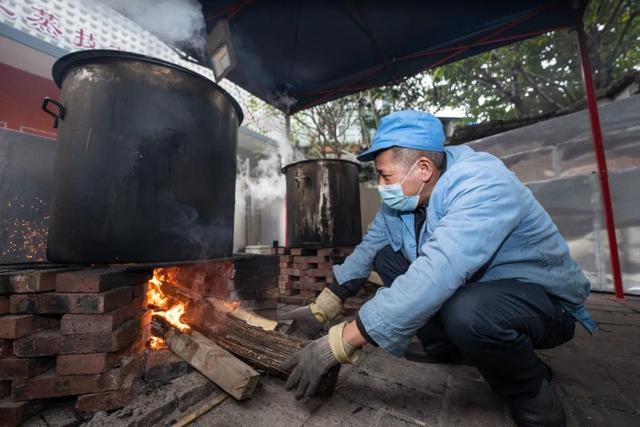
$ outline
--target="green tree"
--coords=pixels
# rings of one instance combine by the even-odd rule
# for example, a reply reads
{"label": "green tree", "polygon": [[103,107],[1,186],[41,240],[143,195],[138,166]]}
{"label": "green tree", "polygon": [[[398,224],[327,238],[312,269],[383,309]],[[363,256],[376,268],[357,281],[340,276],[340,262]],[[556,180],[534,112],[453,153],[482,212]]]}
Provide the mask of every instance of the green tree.
{"label": "green tree", "polygon": [[[575,33],[567,31],[556,31],[443,66],[431,71],[432,83],[427,98],[437,107],[452,106],[465,108],[469,116],[481,120],[508,119],[539,115],[572,107],[583,100],[583,93]],[[584,26],[597,89],[604,90],[614,81],[640,65],[640,0],[594,0],[589,3],[584,17]]]}
{"label": "green tree", "polygon": [[347,143],[347,134],[358,125],[358,98],[354,96],[349,96],[325,103],[297,113],[292,116],[292,133],[295,144],[305,149],[310,157],[327,157],[330,153],[339,159]]}

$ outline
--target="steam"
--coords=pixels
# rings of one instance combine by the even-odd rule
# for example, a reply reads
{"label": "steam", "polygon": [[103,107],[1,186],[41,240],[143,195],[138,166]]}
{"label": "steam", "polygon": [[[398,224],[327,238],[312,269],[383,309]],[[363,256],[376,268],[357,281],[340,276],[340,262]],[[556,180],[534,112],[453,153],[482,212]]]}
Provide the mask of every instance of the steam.
{"label": "steam", "polygon": [[259,160],[253,170],[250,170],[250,165],[248,160],[238,165],[238,172],[240,183],[245,188],[253,203],[257,204],[257,208],[266,208],[274,202],[279,201],[283,201],[286,193],[286,182],[285,177],[281,170],[282,167],[292,162],[305,159],[300,153],[296,153],[287,141],[279,141],[277,149],[268,152],[266,156]]}
{"label": "steam", "polygon": [[190,49],[204,57],[206,50],[206,27],[201,4],[196,0],[98,0],[124,15],[163,40],[173,46]]}

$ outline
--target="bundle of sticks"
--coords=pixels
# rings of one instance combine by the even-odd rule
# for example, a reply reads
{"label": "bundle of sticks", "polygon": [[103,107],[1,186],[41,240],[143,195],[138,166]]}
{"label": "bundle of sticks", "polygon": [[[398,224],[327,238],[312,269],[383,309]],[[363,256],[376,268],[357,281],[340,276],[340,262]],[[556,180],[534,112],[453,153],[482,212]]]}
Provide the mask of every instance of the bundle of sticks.
{"label": "bundle of sticks", "polygon": [[[245,400],[254,394],[261,373],[287,379],[290,372],[281,368],[282,363],[304,346],[304,341],[274,330],[278,322],[263,318],[248,311],[225,308],[225,304],[216,299],[206,299],[202,301],[191,301],[183,320],[193,327],[190,331],[181,332],[167,323],[162,317],[154,316],[152,326],[152,333],[165,339],[169,348],[176,354],[219,386],[237,400]],[[339,365],[327,374],[318,390],[318,396],[329,396],[333,393],[339,372]]]}

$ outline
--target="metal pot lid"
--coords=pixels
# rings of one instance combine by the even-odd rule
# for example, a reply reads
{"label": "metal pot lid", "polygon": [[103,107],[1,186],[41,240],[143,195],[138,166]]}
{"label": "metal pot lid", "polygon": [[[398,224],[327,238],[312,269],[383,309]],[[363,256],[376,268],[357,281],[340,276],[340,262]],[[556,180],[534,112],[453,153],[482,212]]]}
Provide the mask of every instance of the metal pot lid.
{"label": "metal pot lid", "polygon": [[60,89],[66,75],[73,67],[84,64],[84,63],[115,59],[127,59],[141,61],[160,65],[178,70],[200,79],[211,85],[229,99],[236,110],[239,120],[238,126],[243,122],[244,114],[238,102],[225,90],[217,84],[204,76],[189,69],[173,63],[156,58],[136,53],[104,49],[94,49],[90,50],[77,51],[60,57],[54,64],[52,68],[52,73],[53,79]]}
{"label": "metal pot lid", "polygon": [[286,170],[290,167],[304,163],[315,163],[330,162],[334,162],[349,163],[355,165],[360,172],[361,168],[361,165],[353,161],[344,159],[320,158],[322,159],[307,159],[294,162],[288,164],[282,167],[281,170],[282,173],[286,173]]}

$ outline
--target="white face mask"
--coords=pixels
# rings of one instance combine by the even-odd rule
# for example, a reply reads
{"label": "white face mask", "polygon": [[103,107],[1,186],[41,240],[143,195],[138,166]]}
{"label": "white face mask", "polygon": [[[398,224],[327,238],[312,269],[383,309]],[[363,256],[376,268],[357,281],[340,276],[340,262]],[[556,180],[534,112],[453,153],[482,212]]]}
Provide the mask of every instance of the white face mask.
{"label": "white face mask", "polygon": [[424,181],[416,195],[408,196],[405,195],[402,189],[402,185],[413,170],[417,163],[416,161],[412,166],[408,172],[400,183],[385,185],[380,185],[377,187],[383,203],[392,209],[402,212],[410,212],[415,210],[418,206],[420,193],[424,185]]}

